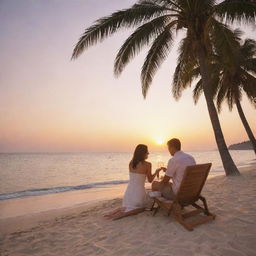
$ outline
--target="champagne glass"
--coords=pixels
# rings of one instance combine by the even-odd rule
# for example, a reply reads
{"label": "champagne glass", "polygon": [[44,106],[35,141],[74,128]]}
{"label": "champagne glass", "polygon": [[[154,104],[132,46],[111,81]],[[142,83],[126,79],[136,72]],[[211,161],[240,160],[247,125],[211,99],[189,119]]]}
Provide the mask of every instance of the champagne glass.
{"label": "champagne glass", "polygon": [[[164,166],[164,162],[160,161],[158,161],[157,164],[157,168],[160,168]],[[158,180],[160,180],[160,177],[159,172],[157,176]]]}

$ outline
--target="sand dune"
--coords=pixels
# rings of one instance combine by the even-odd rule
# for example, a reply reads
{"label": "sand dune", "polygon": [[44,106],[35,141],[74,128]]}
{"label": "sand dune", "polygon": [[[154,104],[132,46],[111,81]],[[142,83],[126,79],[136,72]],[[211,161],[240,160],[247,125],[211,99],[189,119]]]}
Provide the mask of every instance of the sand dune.
{"label": "sand dune", "polygon": [[168,256],[172,255],[183,256],[191,255],[200,256],[204,255],[211,256],[256,256],[256,170],[255,165],[243,169],[241,177],[234,177],[228,178],[221,176],[209,179],[203,191],[203,195],[207,198],[210,210],[217,215],[216,220],[199,226],[192,232],[187,231],[170,217],[167,217],[165,213],[160,211],[154,218],[149,210],[138,215],[115,221],[109,221],[103,218],[103,214],[121,205],[121,199],[115,199],[99,203],[85,210],[66,216],[46,221],[31,229],[9,234],[1,235],[1,255],[20,256],[37,255],[44,256],[66,255],[71,256],[102,255]]}

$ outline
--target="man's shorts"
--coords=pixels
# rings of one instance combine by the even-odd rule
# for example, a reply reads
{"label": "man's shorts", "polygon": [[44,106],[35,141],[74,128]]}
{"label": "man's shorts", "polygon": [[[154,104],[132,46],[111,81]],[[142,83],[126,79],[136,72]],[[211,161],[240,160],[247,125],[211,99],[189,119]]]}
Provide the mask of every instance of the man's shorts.
{"label": "man's shorts", "polygon": [[159,190],[164,198],[166,198],[166,199],[170,200],[174,199],[175,195],[172,188],[172,183],[165,184],[161,183],[159,185]]}

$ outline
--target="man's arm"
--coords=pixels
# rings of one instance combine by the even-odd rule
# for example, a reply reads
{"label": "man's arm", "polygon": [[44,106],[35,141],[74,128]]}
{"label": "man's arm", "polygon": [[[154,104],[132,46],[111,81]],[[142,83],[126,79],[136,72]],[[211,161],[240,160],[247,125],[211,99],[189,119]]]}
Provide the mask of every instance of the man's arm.
{"label": "man's arm", "polygon": [[160,181],[164,184],[168,184],[170,180],[173,176],[175,172],[175,170],[176,168],[174,159],[170,159],[172,160],[169,160],[167,167],[165,171],[165,175],[162,181]]}
{"label": "man's arm", "polygon": [[165,175],[162,181],[161,182],[161,183],[166,184],[168,184],[170,179],[172,178],[170,177],[166,175]]}
{"label": "man's arm", "polygon": [[153,175],[152,172],[152,167],[151,163],[148,163],[147,172],[147,176],[148,182],[152,183],[156,175],[158,175],[161,170],[161,168],[156,169],[155,173]]}

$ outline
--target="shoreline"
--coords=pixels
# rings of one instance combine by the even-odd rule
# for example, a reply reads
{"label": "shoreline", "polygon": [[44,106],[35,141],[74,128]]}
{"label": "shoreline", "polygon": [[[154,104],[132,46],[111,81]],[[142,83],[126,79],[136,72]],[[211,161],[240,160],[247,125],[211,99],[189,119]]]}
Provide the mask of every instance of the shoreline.
{"label": "shoreline", "polygon": [[32,227],[43,221],[52,219],[83,211],[89,207],[114,198],[122,196],[126,187],[126,184],[121,184],[113,187],[97,188],[92,191],[88,190],[72,191],[67,192],[43,195],[30,197],[10,199],[0,201],[0,229],[3,234],[20,231],[24,229]]}
{"label": "shoreline", "polygon": [[[66,194],[78,191],[89,191],[106,190],[120,186],[127,186],[127,185],[129,181],[127,180],[116,180],[118,181],[107,182],[92,183],[90,183],[82,185],[73,186],[61,187],[45,188],[31,189],[0,194],[0,204],[3,200],[3,202],[11,200],[20,199],[24,199],[28,198],[32,199],[35,197],[41,197],[49,195],[63,194],[65,193]],[[215,170],[217,171],[210,172],[208,178],[213,178],[224,174],[224,170]],[[248,164],[244,164],[238,167],[238,168],[242,168],[247,167],[251,165],[249,162]],[[67,189],[70,187],[84,187],[86,188],[71,189]],[[25,195],[14,196],[12,196],[16,194],[25,194]],[[35,192],[35,194],[26,194],[28,192]],[[46,188],[47,190],[48,191],[53,191],[55,192],[45,192]],[[58,190],[58,189],[61,191],[55,191]],[[8,198],[3,198],[6,197]]]}
{"label": "shoreline", "polygon": [[[31,228],[45,221],[49,221],[55,218],[62,217],[72,214],[76,214],[105,202],[122,198],[122,197],[128,184],[116,184],[103,187],[55,193],[35,196],[30,196],[19,198],[15,198],[3,200],[0,200],[0,229],[3,234],[8,234],[14,232],[19,232],[25,229]],[[217,174],[208,177],[208,180],[223,176],[222,174]],[[145,188],[150,189],[151,184],[147,182]]]}
{"label": "shoreline", "polygon": [[[199,226],[192,233],[186,230],[171,217],[167,217],[165,212],[161,211],[153,218],[151,212],[147,211],[140,214],[115,221],[106,220],[103,215],[121,205],[122,187],[115,191],[111,187],[112,194],[100,190],[98,195],[105,193],[105,200],[97,200],[90,204],[81,203],[69,208],[60,208],[55,211],[49,211],[19,216],[14,211],[12,219],[1,219],[5,224],[5,232],[0,233],[0,246],[4,255],[19,256],[68,255],[107,255],[112,256],[119,255],[126,256],[130,255],[139,256],[143,255],[158,256],[165,256],[169,255],[176,256],[199,255],[206,256],[254,256],[256,249],[256,232],[255,228],[256,216],[256,200],[255,196],[256,180],[256,163],[240,169],[242,176],[228,177],[221,175],[208,179],[203,190],[202,195],[206,197],[210,211],[218,216],[215,220]],[[64,202],[59,197],[58,206]],[[52,203],[56,202],[56,198],[52,199]],[[67,202],[73,197],[71,197],[65,201]],[[165,241],[169,236],[168,243]],[[82,194],[80,198],[86,196]]]}
{"label": "shoreline", "polygon": [[[118,180],[111,180],[100,177],[97,173],[95,181],[90,178],[87,180],[86,175],[80,180],[75,179],[71,182],[66,182],[65,177],[66,173],[63,178],[63,183],[55,182],[42,182],[43,179],[47,179],[47,176],[39,176],[39,180],[38,184],[37,181],[32,179],[30,182],[25,182],[24,185],[20,176],[17,177],[20,181],[15,188],[15,182],[8,172],[9,170],[5,170],[0,168],[3,172],[7,171],[7,176],[6,184],[2,182],[1,190],[0,195],[0,202],[3,200],[11,200],[17,198],[23,198],[37,196],[41,196],[49,194],[61,193],[87,189],[91,189],[104,188],[110,186],[115,186],[115,184],[127,184],[128,180],[128,176],[124,175],[118,176]],[[211,161],[209,162],[215,162],[210,171],[209,177],[213,177],[217,175],[221,175],[225,173],[219,157],[217,150],[216,153],[209,156]],[[248,155],[243,155],[243,152],[237,151],[234,156],[236,159],[236,164],[239,169],[247,165],[256,161],[255,156],[251,154],[248,159]],[[206,153],[209,151],[199,151],[199,154],[195,150],[194,154],[199,163],[202,162],[206,162]],[[159,159],[166,161],[169,159],[166,155],[157,155],[157,152],[152,152],[155,154],[151,160],[156,164],[155,161],[160,157]],[[20,161],[25,161],[25,165],[21,172],[25,175],[29,175],[32,173],[23,170],[26,166],[28,171],[31,167],[29,164],[27,167],[26,165],[27,161],[21,159]],[[85,183],[81,183],[82,180],[88,181]],[[58,176],[55,172],[53,175]],[[7,184],[11,184],[9,186],[5,185]],[[18,159],[14,159],[14,163],[15,161]],[[39,159],[35,160],[39,162]],[[12,166],[13,169],[16,166]],[[37,176],[36,172],[34,176]]]}
{"label": "shoreline", "polygon": [[[49,221],[55,218],[62,217],[72,214],[78,214],[83,211],[95,206],[99,206],[103,203],[113,200],[122,198],[126,188],[127,184],[117,184],[103,187],[72,191],[49,194],[34,196],[30,196],[19,198],[0,200],[0,229],[3,234],[8,234],[14,232],[19,232],[25,229],[31,228],[45,221]],[[256,167],[256,163],[251,163],[239,168],[242,176],[244,172]],[[209,176],[207,180],[208,182],[217,178],[228,178],[222,174],[214,174],[216,175]],[[146,182],[146,188],[150,188],[150,184]],[[228,177],[232,179],[234,177]]]}

